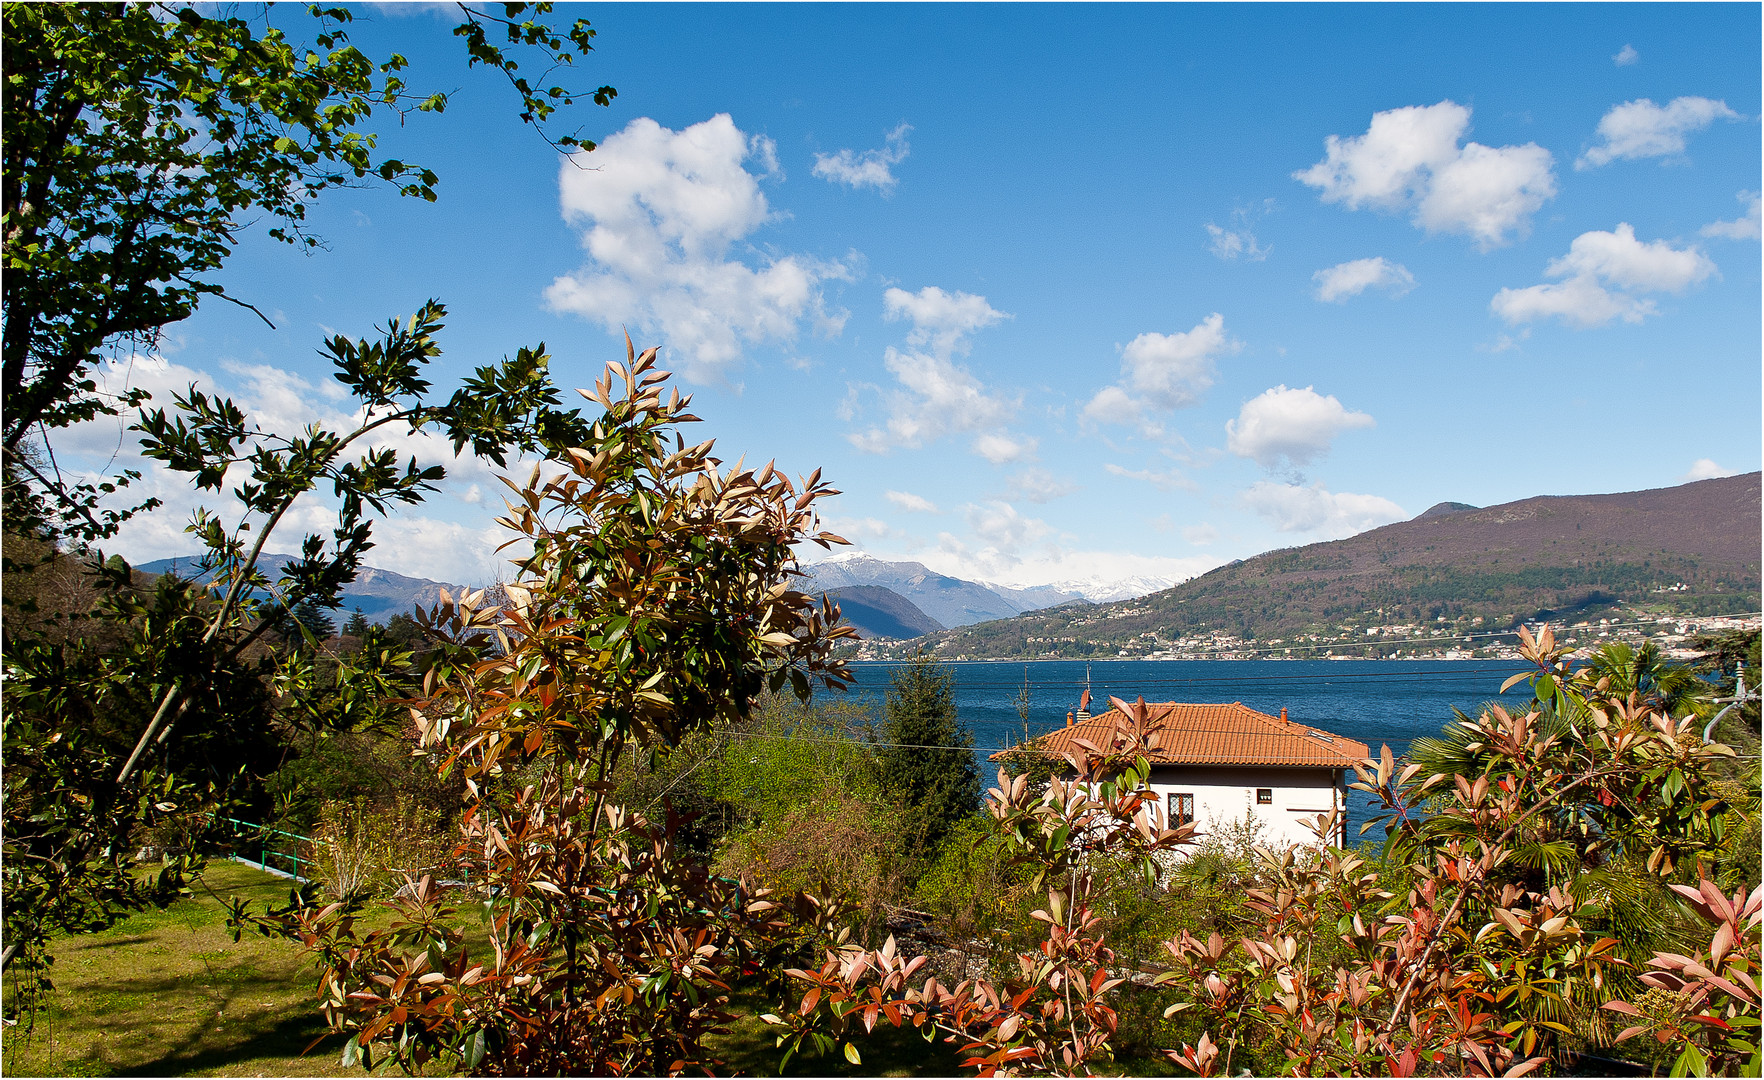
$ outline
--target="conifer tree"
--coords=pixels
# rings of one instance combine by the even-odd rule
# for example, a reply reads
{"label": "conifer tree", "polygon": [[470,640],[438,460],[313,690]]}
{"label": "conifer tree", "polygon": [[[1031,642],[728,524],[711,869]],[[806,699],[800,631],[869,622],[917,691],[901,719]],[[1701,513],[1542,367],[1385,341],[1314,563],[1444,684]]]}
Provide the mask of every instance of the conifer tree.
{"label": "conifer tree", "polygon": [[370,624],[358,606],[344,625],[342,632],[345,635],[360,639],[365,636],[369,628]]}
{"label": "conifer tree", "polygon": [[328,639],[336,634],[336,624],[318,604],[308,601],[304,601],[294,607],[291,618],[308,629],[316,637],[321,640]]}
{"label": "conifer tree", "polygon": [[960,720],[954,703],[954,675],[931,654],[920,652],[893,676],[885,702],[885,720],[877,756],[879,779],[886,794],[908,810],[911,833],[906,838],[908,851],[934,852],[957,823],[977,810],[981,789],[980,771],[974,758],[972,734]]}

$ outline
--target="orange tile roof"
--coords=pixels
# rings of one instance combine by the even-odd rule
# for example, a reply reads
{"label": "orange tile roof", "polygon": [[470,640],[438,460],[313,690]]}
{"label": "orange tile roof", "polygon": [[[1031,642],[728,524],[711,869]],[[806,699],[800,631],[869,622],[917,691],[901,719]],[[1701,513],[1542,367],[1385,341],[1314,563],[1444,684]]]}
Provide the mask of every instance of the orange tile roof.
{"label": "orange tile roof", "polygon": [[[1160,746],[1147,760],[1164,764],[1266,765],[1346,768],[1370,756],[1367,745],[1297,721],[1290,722],[1246,707],[1240,702],[1227,704],[1147,703],[1153,731],[1158,733]],[[1074,741],[1082,738],[1099,747],[1107,747],[1116,721],[1124,719],[1118,708],[1034,739],[1033,748],[1052,755],[1083,751]]]}

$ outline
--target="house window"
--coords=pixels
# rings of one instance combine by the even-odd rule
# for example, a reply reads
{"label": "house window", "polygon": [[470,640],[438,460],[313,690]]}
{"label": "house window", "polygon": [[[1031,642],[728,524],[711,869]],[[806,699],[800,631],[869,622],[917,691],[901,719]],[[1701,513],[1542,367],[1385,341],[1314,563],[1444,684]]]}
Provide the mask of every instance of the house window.
{"label": "house window", "polygon": [[1260,805],[1271,805],[1273,802],[1273,789],[1269,788],[1258,788],[1256,791],[1256,803]]}
{"label": "house window", "polygon": [[1194,820],[1194,796],[1190,793],[1170,793],[1167,797],[1167,813],[1169,827],[1176,827]]}

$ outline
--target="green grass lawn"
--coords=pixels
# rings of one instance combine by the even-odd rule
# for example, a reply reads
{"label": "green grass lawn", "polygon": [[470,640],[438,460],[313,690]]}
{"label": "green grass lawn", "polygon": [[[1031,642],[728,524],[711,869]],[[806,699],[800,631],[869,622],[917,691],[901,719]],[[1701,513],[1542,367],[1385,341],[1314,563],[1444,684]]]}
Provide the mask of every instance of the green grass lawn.
{"label": "green grass lawn", "polygon": [[[234,944],[222,904],[198,889],[198,897],[134,916],[101,933],[70,937],[55,943],[54,994],[29,1035],[14,1027],[0,1049],[0,1071],[9,1076],[169,1075],[224,1076],[312,1076],[362,1074],[339,1064],[340,1037],[332,1036],[303,1057],[302,1050],[326,1032],[314,996],[316,973],[297,945],[249,934]],[[265,902],[286,901],[290,882],[234,861],[215,861],[206,874],[207,883],[216,893],[251,898],[260,911]]]}
{"label": "green grass lawn", "polygon": [[[66,938],[55,943],[54,992],[29,1035],[14,1027],[0,1046],[0,1076],[316,1076],[365,1075],[361,1068],[340,1065],[341,1036],[329,1035],[315,1005],[316,970],[297,945],[248,933],[235,945],[222,903],[199,888],[196,896],[159,911],[140,913],[103,932]],[[956,1048],[940,1040],[927,1044],[915,1030],[895,1031],[884,1024],[858,1043],[863,1063],[854,1067],[837,1052],[824,1057],[792,1059],[783,1076],[951,1076],[963,1073]],[[775,1035],[757,1016],[778,1004],[747,992],[736,997],[734,1010],[743,1016],[714,1046],[729,1073],[779,1076]],[[249,898],[256,909],[288,898],[289,881],[234,861],[211,862],[205,881],[217,895]],[[1097,1063],[1099,1073],[1168,1074],[1165,1062]]]}

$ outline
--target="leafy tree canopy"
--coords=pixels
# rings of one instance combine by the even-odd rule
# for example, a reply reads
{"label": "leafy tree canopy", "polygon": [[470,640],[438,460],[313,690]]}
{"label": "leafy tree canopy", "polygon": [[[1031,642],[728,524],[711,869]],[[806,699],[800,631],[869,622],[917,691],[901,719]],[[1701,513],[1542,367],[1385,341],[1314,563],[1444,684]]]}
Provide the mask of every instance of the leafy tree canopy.
{"label": "leafy tree canopy", "polygon": [[[321,191],[376,180],[392,184],[401,194],[434,201],[439,178],[427,167],[379,154],[371,122],[379,116],[442,111],[447,96],[414,92],[403,80],[404,56],[371,59],[349,42],[349,10],[311,6],[311,43],[300,42],[262,12],[255,20],[164,4],[7,4],[3,11],[5,64],[3,155],[3,344],[0,366],[8,524],[63,529],[83,543],[107,537],[134,511],[101,505],[133,472],[101,483],[64,484],[49,456],[26,453],[31,441],[48,445],[51,430],[140,404],[144,391],[113,397],[100,393],[94,370],[102,356],[151,346],[165,327],[188,317],[208,295],[251,306],[226,292],[215,277],[250,221],[269,218],[272,238],[309,248],[320,241],[303,230],[308,208]],[[590,49],[594,32],[584,19],[560,35],[540,19],[551,6],[508,3],[500,17],[461,4],[458,28],[471,62],[500,69],[522,99],[522,120],[538,124],[576,96],[563,87],[535,85],[519,74],[514,48],[537,49],[553,68]],[[591,149],[593,144],[569,136],[547,137],[555,146]],[[603,85],[592,98],[606,105],[617,92]]]}

